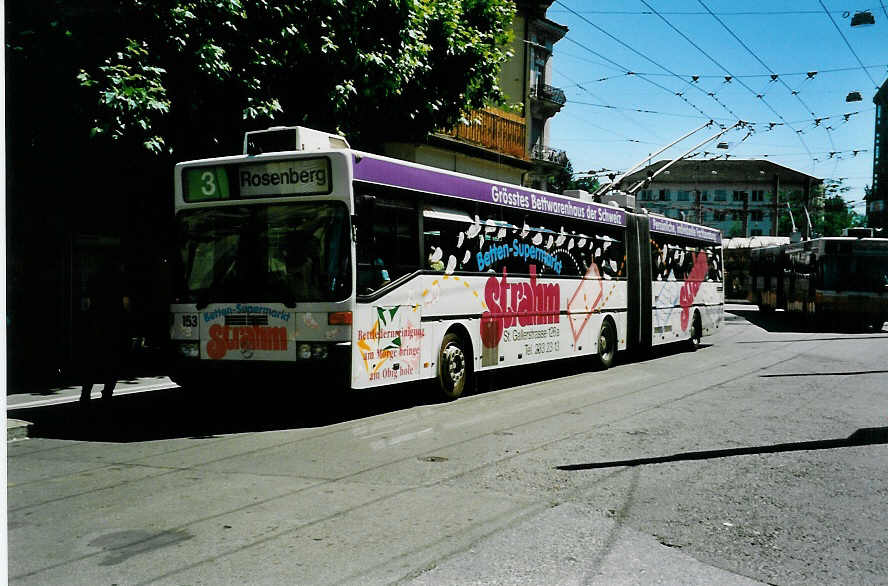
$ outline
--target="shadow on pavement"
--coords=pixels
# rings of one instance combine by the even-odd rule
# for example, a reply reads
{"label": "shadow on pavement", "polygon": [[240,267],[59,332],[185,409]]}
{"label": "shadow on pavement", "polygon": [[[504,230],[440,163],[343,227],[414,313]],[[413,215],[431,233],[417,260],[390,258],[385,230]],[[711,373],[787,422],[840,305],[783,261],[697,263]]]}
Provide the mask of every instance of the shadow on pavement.
{"label": "shadow on pavement", "polygon": [[819,333],[880,332],[884,330],[854,328],[849,325],[833,323],[824,326],[813,319],[806,319],[800,314],[781,311],[763,312],[754,307],[740,309],[734,309],[725,312],[726,321],[736,321],[731,319],[732,315],[745,320],[772,333]]}
{"label": "shadow on pavement", "polygon": [[[601,369],[597,368],[594,357],[581,357],[577,358],[568,358],[544,363],[513,367],[482,374],[479,378],[476,394],[542,382],[551,382],[561,378],[597,372]],[[626,364],[641,363],[688,352],[688,348],[684,343],[678,342],[653,347],[642,352],[631,353],[621,352],[616,355],[612,369]],[[713,345],[704,343],[699,346],[699,351],[704,351]]]}
{"label": "shadow on pavement", "polygon": [[704,460],[744,455],[763,454],[799,451],[819,450],[884,444],[888,444],[888,427],[859,429],[847,438],[841,438],[737,448],[689,452],[684,452],[667,456],[631,459],[627,460],[578,464],[557,466],[556,469],[570,471],[617,467],[628,466],[636,466],[680,461],[699,460]]}
{"label": "shadow on pavement", "polygon": [[[253,381],[238,385],[232,390],[194,390],[177,388],[114,396],[109,403],[95,398],[85,406],[75,402],[20,409],[8,408],[7,417],[33,423],[28,436],[81,441],[134,442],[181,438],[205,438],[231,434],[318,427],[441,402],[435,393],[433,380],[365,391],[341,391],[322,381],[302,380],[295,384]],[[466,394],[479,394],[594,372],[594,360],[588,358],[573,358],[479,374],[473,389]],[[685,352],[685,347],[679,343],[655,348],[643,356],[616,355],[615,367],[630,361],[646,361]],[[118,389],[126,389],[127,380],[118,382]]]}
{"label": "shadow on pavement", "polygon": [[[414,384],[370,393],[337,393],[322,401],[301,395],[297,398],[283,396],[272,389],[253,394],[252,389],[241,388],[234,392],[200,393],[178,388],[114,396],[109,403],[95,398],[86,407],[76,402],[6,411],[8,418],[24,420],[33,424],[29,431],[30,437],[107,442],[135,442],[182,438],[206,438],[230,434],[317,427],[362,418],[432,402],[428,394]],[[317,393],[330,390],[317,387],[310,392]]]}

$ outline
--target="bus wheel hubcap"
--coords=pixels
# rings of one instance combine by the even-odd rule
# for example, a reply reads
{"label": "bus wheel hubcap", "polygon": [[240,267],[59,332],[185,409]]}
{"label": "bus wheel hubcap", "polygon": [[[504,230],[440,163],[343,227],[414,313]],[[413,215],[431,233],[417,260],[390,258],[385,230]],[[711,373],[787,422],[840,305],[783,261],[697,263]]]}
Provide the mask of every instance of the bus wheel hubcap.
{"label": "bus wheel hubcap", "polygon": [[463,353],[459,347],[450,344],[444,351],[445,364],[451,383],[455,385],[460,381],[464,374],[465,369]]}

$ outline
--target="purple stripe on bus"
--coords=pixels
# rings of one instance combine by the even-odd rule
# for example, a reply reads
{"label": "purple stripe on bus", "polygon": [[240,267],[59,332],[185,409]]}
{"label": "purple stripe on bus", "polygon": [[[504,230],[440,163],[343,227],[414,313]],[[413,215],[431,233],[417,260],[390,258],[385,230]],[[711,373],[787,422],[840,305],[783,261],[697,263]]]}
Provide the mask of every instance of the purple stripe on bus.
{"label": "purple stripe on bus", "polygon": [[518,186],[451,175],[363,155],[355,155],[354,179],[369,182],[483,202],[503,205],[523,210],[531,210],[569,217],[583,219],[616,226],[626,226],[627,219],[625,210],[551,194],[545,194],[524,189]]}
{"label": "purple stripe on bus", "polygon": [[715,243],[722,243],[721,231],[704,226],[682,222],[678,222],[670,219],[656,216],[649,216],[651,231],[670,235],[683,236]]}

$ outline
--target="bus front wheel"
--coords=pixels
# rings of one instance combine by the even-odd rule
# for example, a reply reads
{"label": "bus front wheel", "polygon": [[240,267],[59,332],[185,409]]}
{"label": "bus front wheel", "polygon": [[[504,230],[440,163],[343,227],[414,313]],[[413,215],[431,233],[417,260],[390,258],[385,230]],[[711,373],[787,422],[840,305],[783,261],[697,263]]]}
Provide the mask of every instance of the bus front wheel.
{"label": "bus front wheel", "polygon": [[610,368],[613,364],[615,358],[617,346],[616,331],[614,324],[610,319],[605,319],[602,323],[598,338],[597,349],[597,353],[595,359],[598,367],[603,370]]}
{"label": "bus front wheel", "polygon": [[471,356],[463,339],[458,335],[452,332],[448,332],[443,339],[439,354],[438,381],[440,391],[446,399],[456,399],[463,393],[471,371]]}

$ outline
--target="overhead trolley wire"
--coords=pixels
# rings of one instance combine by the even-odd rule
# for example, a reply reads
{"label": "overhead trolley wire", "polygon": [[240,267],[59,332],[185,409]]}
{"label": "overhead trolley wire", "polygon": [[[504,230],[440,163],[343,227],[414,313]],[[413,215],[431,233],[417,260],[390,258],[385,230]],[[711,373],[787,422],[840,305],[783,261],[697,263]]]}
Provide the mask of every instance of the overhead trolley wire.
{"label": "overhead trolley wire", "polygon": [[[801,97],[799,89],[793,89],[789,86],[781,75],[776,73],[741,39],[714,13],[709,8],[702,0],[697,0],[728,32],[740,45],[768,71],[772,82],[779,81],[798,101],[806,111],[817,119],[817,114],[807,104]],[[820,72],[813,70],[804,73],[806,76],[802,83],[812,79]],[[764,92],[755,95],[763,99]],[[832,145],[832,138],[830,134],[829,139]],[[796,131],[799,135],[801,132]]]}
{"label": "overhead trolley wire", "polygon": [[[665,112],[631,107],[620,107],[607,104],[601,104],[572,100],[569,103],[587,106],[624,111],[629,111],[633,112],[666,116],[700,119],[701,118],[708,119],[708,117],[692,114],[685,114]],[[720,119],[724,121],[729,119]]]}
{"label": "overhead trolley wire", "polygon": [[[566,5],[560,0],[554,1],[600,32],[631,51],[658,67],[670,73],[675,77],[682,80],[682,78],[654,60],[629,45],[609,32],[594,23]],[[714,118],[705,112],[682,95],[642,75],[638,75],[629,69],[621,66],[627,75],[635,75],[653,85],[678,97],[699,113],[712,120]],[[580,43],[572,39],[570,40],[574,43],[611,63],[617,64],[613,60],[609,59]]]}
{"label": "overhead trolley wire", "polygon": [[[786,77],[800,75],[807,75],[813,71],[809,71],[776,73],[764,73],[744,74],[734,75],[735,78],[746,78],[773,77],[769,82],[776,82],[779,77]],[[859,69],[859,66],[848,67],[821,69],[812,72],[818,75],[840,72],[855,71]],[[678,74],[684,78],[722,78],[725,76],[718,74]],[[653,72],[636,72],[637,75],[656,76],[673,76],[669,73]],[[587,83],[605,81],[624,76],[622,75],[615,75],[588,81]],[[590,62],[593,61],[560,52],[559,56],[566,56]],[[888,68],[888,64],[874,64],[866,66],[868,68],[876,68],[881,67]]]}
{"label": "overhead trolley wire", "polygon": [[[566,35],[564,39],[576,45],[605,60],[618,66],[624,72],[623,76],[635,76],[668,93],[676,96],[680,98],[703,117],[709,119],[713,119],[710,115],[681,95],[675,92],[671,89],[650,79],[645,76],[638,74],[597,52],[585,45]],[[585,88],[575,81],[574,83],[579,87],[594,97],[589,90]]]}
{"label": "overhead trolley wire", "polygon": [[[755,52],[750,49],[718,16],[714,14],[702,0],[698,0],[699,3],[723,28],[773,76],[774,74],[773,70],[762,61]],[[764,103],[779,119],[785,123],[787,127],[794,131],[796,135],[806,151],[810,153],[810,149],[802,137],[801,138],[802,131],[796,129],[778,112],[765,100],[763,94],[758,94],[742,81],[738,79],[738,82]]]}
{"label": "overhead trolley wire", "polygon": [[835,20],[824,5],[822,0],[818,0],[821,6],[826,13],[836,30],[842,38],[848,48],[854,56],[861,68],[870,80],[875,88],[878,90],[879,86],[870,74],[853,48],[835,21]]}
{"label": "overhead trolley wire", "polygon": [[[608,128],[588,121],[569,112],[564,112],[562,115],[576,119],[588,125],[599,129],[619,137],[622,141],[645,144],[658,144],[656,143],[651,143],[631,138],[625,135]],[[601,106],[604,107],[611,108],[615,108],[611,106]],[[572,99],[570,103],[575,104],[575,103]],[[630,120],[629,120],[631,122],[635,122]]]}
{"label": "overhead trolley wire", "polygon": [[[729,77],[725,77],[726,83],[730,82],[734,75],[680,30],[676,27],[667,19],[658,12],[645,0],[640,1],[671,28],[710,60],[727,73]],[[733,116],[737,119],[741,119],[734,112],[718,99],[714,92],[706,92],[698,87],[702,92],[711,97]],[[696,79],[691,79],[696,83]]]}
{"label": "overhead trolley wire", "polygon": [[[786,15],[821,14],[820,10],[760,10],[756,11],[724,11],[717,13],[726,16],[759,16]],[[611,15],[653,15],[651,11],[611,10],[580,10],[579,13],[584,14]],[[684,16],[707,15],[707,12],[690,11],[662,11],[661,14]],[[836,10],[834,12],[843,14],[850,11]],[[550,12],[562,12],[561,10],[555,9]],[[883,11],[885,8],[884,3],[882,5]]]}
{"label": "overhead trolley wire", "polygon": [[[612,109],[619,111],[622,109],[610,105],[604,100],[586,88],[582,85],[553,67],[553,71],[566,79],[576,87],[592,96],[594,98],[602,103],[601,107]],[[663,140],[659,136],[648,127],[646,127],[622,113],[621,114],[627,121],[643,130],[659,140]],[[575,43],[572,39],[568,39]]]}
{"label": "overhead trolley wire", "polygon": [[[666,112],[631,106],[615,106],[605,103],[597,103],[587,102],[571,99],[570,104],[616,110],[628,111],[640,113],[674,117],[701,119],[700,115],[671,112]],[[834,119],[842,118],[844,123],[849,122],[850,118],[863,112],[873,111],[875,107],[864,110],[811,118],[789,121],[788,124],[796,124],[811,123],[815,126],[820,126],[823,122]],[[784,122],[744,121],[750,126],[768,126],[765,132],[771,130],[775,127],[784,125]],[[734,119],[724,118],[716,118],[715,121],[731,121]],[[830,131],[835,130],[831,125],[823,128]],[[564,74],[552,68],[556,73],[568,79]],[[585,90],[579,83],[574,85]]]}

